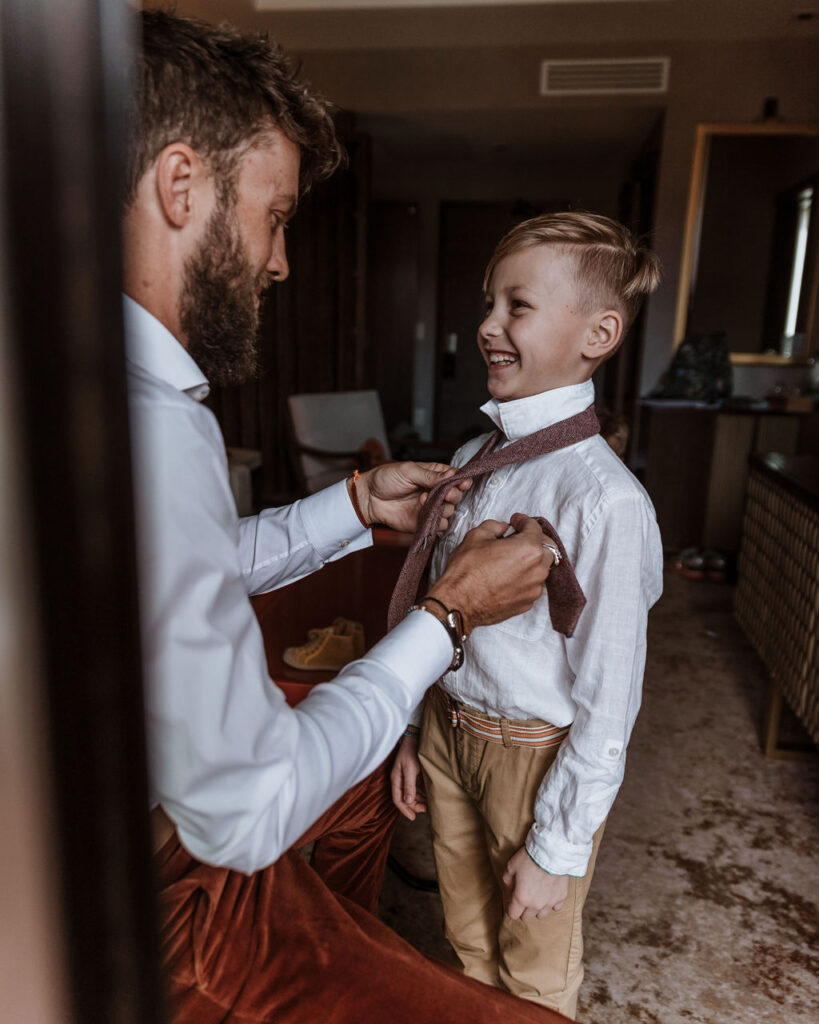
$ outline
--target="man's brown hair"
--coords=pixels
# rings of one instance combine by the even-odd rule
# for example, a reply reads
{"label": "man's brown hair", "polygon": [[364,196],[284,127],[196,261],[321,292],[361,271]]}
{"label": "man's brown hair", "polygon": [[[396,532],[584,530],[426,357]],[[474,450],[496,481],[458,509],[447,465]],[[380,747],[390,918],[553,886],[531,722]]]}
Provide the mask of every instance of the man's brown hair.
{"label": "man's brown hair", "polygon": [[523,248],[538,245],[555,246],[573,256],[579,301],[587,311],[609,308],[617,309],[624,317],[623,336],[637,314],[644,297],[655,290],[660,280],[659,261],[653,253],[642,245],[624,225],[607,217],[587,212],[558,212],[545,214],[522,222],[506,234],[498,244],[486,270],[484,284],[486,290],[496,265],[505,257]]}
{"label": "man's brown hair", "polygon": [[177,140],[189,144],[205,161],[219,180],[219,188],[231,190],[240,153],[256,139],[276,127],[301,149],[300,184],[302,191],[333,173],[344,156],[326,103],[297,79],[297,71],[281,48],[262,33],[246,33],[226,24],[219,26],[157,10],[141,12],[142,47],[137,73],[137,93],[126,174],[126,205],[133,200],[139,181],[162,149]]}

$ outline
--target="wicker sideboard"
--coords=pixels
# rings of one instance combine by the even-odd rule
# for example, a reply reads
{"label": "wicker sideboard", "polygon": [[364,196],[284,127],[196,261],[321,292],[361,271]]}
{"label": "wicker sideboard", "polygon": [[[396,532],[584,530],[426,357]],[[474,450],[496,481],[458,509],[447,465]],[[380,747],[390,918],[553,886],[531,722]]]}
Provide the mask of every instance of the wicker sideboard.
{"label": "wicker sideboard", "polygon": [[819,741],[819,457],[769,454],[751,457],[734,614],[771,674],[773,694],[765,747],[768,753],[781,752],[776,746],[775,734],[778,729],[778,706],[783,696],[815,742]]}

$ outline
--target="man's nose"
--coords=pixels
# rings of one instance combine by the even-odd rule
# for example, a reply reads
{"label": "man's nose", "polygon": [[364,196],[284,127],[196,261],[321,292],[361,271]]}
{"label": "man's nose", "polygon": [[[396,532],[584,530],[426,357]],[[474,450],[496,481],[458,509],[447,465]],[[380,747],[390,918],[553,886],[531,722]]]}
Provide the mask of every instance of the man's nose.
{"label": "man's nose", "polygon": [[280,231],[274,241],[270,258],[265,268],[271,279],[276,282],[283,282],[289,275],[289,266],[286,253],[286,247],[284,237],[284,233]]}

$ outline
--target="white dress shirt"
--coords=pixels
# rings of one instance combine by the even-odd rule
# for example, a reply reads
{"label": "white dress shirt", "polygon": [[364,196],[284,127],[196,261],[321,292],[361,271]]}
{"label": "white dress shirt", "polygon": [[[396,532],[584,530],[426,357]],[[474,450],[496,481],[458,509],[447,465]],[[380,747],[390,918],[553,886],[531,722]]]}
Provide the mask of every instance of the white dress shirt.
{"label": "white dress shirt", "polygon": [[125,298],[129,397],[133,444],[147,733],[151,778],[151,805],[161,804],[176,825],[182,843],[196,858],[249,873],[273,862],[349,787],[364,777],[385,759],[399,738],[410,711],[452,660],[452,645],[442,625],[430,614],[413,614],[361,659],[345,667],[334,682],[318,686],[293,710],[268,676],[262,636],[248,597],[304,577],[332,559],[371,543],[371,533],[362,529],[343,482],[286,507],[239,520],[229,483],[225,445],[214,415],[197,401],[207,395],[208,383],[182,345],[144,308]]}
{"label": "white dress shirt", "polygon": [[[661,595],[663,556],[654,511],[646,492],[600,435],[515,466],[503,467],[478,480],[454,513],[448,533],[437,544],[431,562],[432,579],[439,577],[451,552],[469,529],[489,518],[508,522],[514,512],[545,517],[559,534],[587,599],[574,635],[569,640],[552,628],[546,591],[530,611],[499,624],[475,629],[466,644],[466,662],[459,671],[445,674],[442,687],[455,698],[487,714],[514,719],[536,718],[571,729],[539,790],[526,848],[534,860],[550,873],[583,876],[588,865],[594,832],[607,816],[622,780],[627,745],[640,704],[645,659],[647,612]],[[502,429],[509,443],[584,410],[595,400],[591,381],[508,402],[490,401],[481,409]],[[490,436],[482,435],[458,450],[452,464],[463,465]]]}

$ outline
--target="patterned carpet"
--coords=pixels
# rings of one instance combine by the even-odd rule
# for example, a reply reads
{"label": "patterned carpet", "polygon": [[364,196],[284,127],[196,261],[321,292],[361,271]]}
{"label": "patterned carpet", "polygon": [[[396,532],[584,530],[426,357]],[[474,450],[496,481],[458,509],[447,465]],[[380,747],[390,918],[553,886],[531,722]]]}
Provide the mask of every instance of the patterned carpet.
{"label": "patterned carpet", "polygon": [[[759,743],[767,683],[765,672],[731,615],[732,590],[728,585],[686,580],[667,574],[665,595],[651,615],[644,704],[629,750],[626,780],[610,817],[586,911],[586,972],[577,1015],[584,1024],[817,1024],[819,1020],[819,761],[765,759]],[[424,953],[454,962],[442,932],[438,897],[410,889],[388,872],[382,903],[382,917]],[[392,851],[406,866],[422,874],[433,874],[424,821],[399,829]],[[793,739],[806,739],[792,718],[783,725]]]}

